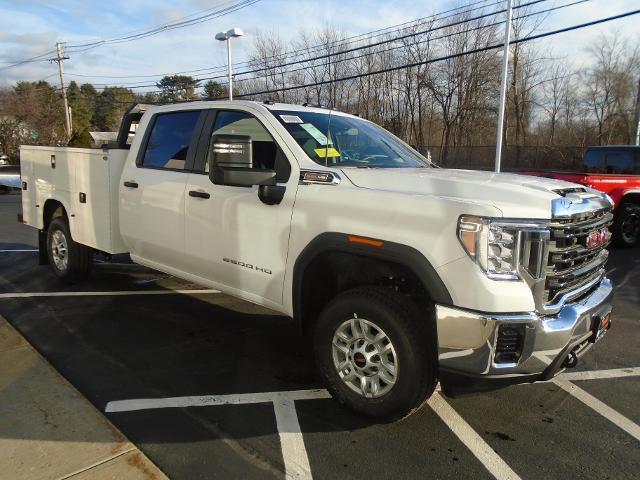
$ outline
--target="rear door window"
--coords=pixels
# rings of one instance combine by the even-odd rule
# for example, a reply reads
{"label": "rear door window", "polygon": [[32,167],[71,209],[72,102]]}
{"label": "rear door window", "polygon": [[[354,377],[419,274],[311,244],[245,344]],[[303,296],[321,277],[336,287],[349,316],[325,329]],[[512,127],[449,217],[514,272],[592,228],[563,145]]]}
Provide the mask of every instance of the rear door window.
{"label": "rear door window", "polygon": [[143,157],[140,163],[142,167],[173,170],[184,170],[195,129],[201,112],[197,110],[184,111],[159,114],[154,117],[152,129],[149,135]]}

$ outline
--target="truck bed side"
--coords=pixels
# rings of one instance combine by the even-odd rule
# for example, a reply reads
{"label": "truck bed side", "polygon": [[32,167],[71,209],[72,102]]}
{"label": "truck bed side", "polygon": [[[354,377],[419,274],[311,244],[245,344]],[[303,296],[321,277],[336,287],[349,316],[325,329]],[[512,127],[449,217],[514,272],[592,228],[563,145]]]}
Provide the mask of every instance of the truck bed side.
{"label": "truck bed side", "polygon": [[118,187],[123,166],[128,154],[128,150],[108,150],[55,147],[23,146],[21,150],[21,167],[22,179],[26,184],[26,190],[23,189],[23,223],[40,229],[44,228],[44,213],[48,202],[58,202],[63,206],[67,214],[72,237],[75,241],[107,253],[125,253],[126,249],[120,234],[118,214]]}

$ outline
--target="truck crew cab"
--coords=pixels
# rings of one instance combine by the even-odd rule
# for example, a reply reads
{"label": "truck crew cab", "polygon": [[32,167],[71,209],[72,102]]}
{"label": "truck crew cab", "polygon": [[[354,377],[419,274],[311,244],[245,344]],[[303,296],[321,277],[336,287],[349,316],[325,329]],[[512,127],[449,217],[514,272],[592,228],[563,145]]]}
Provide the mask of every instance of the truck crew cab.
{"label": "truck crew cab", "polygon": [[[440,379],[445,393],[547,379],[569,366],[609,329],[613,286],[604,273],[613,203],[606,194],[573,184],[543,178],[437,168],[401,140],[369,121],[333,110],[268,102],[220,101],[177,104],[134,110],[124,117],[117,148],[100,150],[22,146],[23,222],[40,231],[41,257],[62,281],[79,281],[90,272],[93,251],[130,254],[132,261],[233,295],[296,318],[311,335],[318,369],[332,395],[353,409],[372,416],[401,419],[425,403]],[[132,138],[129,125],[138,119],[140,124]]]}

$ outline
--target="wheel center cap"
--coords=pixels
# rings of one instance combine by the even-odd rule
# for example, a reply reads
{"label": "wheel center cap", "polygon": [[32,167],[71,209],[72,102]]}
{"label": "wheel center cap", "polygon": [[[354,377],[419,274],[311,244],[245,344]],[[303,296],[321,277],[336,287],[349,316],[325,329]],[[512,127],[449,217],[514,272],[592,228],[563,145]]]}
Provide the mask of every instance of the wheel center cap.
{"label": "wheel center cap", "polygon": [[355,363],[357,367],[361,368],[365,366],[367,362],[365,356],[360,352],[356,352],[353,356],[354,363]]}

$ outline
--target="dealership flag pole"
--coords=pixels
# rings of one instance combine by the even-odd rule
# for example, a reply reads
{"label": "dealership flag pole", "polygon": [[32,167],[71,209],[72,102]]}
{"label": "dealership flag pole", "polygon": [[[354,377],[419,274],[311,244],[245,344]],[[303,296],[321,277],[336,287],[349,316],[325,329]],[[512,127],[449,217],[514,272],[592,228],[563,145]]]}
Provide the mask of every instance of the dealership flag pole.
{"label": "dealership flag pole", "polygon": [[501,160],[503,136],[504,120],[506,96],[507,79],[508,73],[509,49],[511,31],[512,13],[512,0],[507,0],[507,16],[505,26],[503,57],[501,80],[500,100],[497,131],[496,144],[495,171],[496,173],[500,172],[501,166]]}

